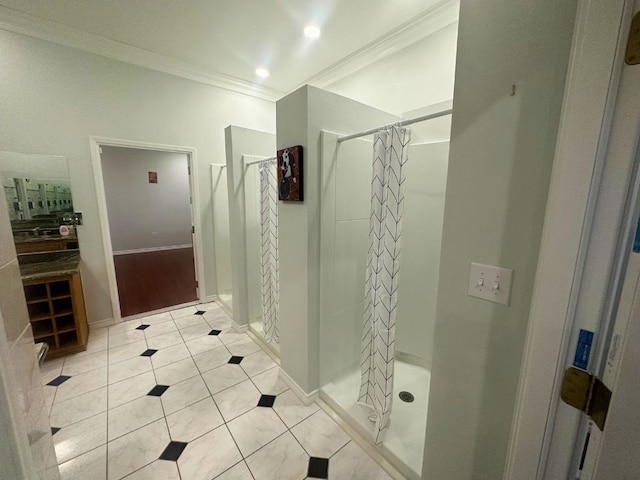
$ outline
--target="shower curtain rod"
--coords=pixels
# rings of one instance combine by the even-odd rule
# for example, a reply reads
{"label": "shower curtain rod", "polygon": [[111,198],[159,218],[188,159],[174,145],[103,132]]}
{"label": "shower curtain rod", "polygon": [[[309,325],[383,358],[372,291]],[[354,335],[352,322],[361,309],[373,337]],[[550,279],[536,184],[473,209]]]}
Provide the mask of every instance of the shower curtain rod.
{"label": "shower curtain rod", "polygon": [[250,162],[245,163],[245,167],[269,161],[272,161],[277,159],[277,157],[268,157],[270,158],[266,158]]}
{"label": "shower curtain rod", "polygon": [[[411,119],[405,120],[395,123],[389,125],[405,126],[448,115],[452,113],[452,109],[449,109],[438,112]],[[387,125],[371,129],[361,132],[353,134],[338,137],[337,140],[338,143],[349,140],[369,135],[378,132],[380,129],[385,127]]]}
{"label": "shower curtain rod", "polygon": [[228,166],[225,164],[213,164],[212,162],[211,166],[218,167],[222,169],[222,168],[226,168]]}

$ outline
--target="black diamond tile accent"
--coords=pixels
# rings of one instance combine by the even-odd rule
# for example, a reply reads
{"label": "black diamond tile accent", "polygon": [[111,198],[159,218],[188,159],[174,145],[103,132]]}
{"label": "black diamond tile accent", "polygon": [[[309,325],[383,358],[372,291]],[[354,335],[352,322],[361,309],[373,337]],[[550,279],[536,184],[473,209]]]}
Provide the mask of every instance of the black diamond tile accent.
{"label": "black diamond tile accent", "polygon": [[211,335],[216,336],[220,334],[221,332],[221,330],[218,330],[214,329],[210,331],[208,335]]}
{"label": "black diamond tile accent", "polygon": [[265,394],[261,395],[261,396],[257,406],[262,407],[273,407],[276,397],[277,396],[271,395],[263,395]]}
{"label": "black diamond tile accent", "polygon": [[61,375],[48,382],[47,385],[52,386],[58,386],[65,382],[71,378],[71,376]]}
{"label": "black diamond tile accent", "polygon": [[139,326],[135,328],[138,330],[144,330],[149,327],[151,326],[146,324],[142,324]]}
{"label": "black diamond tile accent", "polygon": [[243,357],[241,356],[233,356],[229,359],[228,363],[231,364],[240,364],[243,359]]}
{"label": "black diamond tile accent", "polygon": [[149,391],[147,395],[151,396],[155,396],[159,397],[162,396],[169,387],[170,386],[164,385],[156,385]]}
{"label": "black diamond tile accent", "polygon": [[310,457],[308,467],[308,471],[307,476],[309,477],[321,479],[328,479],[329,459],[316,457]]}
{"label": "black diamond tile accent", "polygon": [[172,461],[177,461],[183,451],[186,447],[188,443],[175,441],[170,441],[170,442],[160,456],[159,459],[163,460]]}
{"label": "black diamond tile accent", "polygon": [[203,315],[207,312],[200,310],[199,310],[195,312],[194,315]]}
{"label": "black diamond tile accent", "polygon": [[51,427],[51,431],[52,435],[54,435],[59,431],[62,429],[58,427]]}
{"label": "black diamond tile accent", "polygon": [[139,355],[141,356],[145,356],[150,357],[154,355],[158,350],[154,349],[148,349]]}

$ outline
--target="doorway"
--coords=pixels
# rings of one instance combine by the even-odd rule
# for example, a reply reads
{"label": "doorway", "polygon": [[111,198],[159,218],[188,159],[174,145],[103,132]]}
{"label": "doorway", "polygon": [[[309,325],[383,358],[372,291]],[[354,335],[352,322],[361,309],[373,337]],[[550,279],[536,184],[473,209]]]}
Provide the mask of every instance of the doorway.
{"label": "doorway", "polygon": [[199,260],[199,230],[194,175],[194,152],[186,148],[133,144],[126,142],[92,140],[98,200],[115,322],[130,318],[199,302],[199,281],[201,269]]}

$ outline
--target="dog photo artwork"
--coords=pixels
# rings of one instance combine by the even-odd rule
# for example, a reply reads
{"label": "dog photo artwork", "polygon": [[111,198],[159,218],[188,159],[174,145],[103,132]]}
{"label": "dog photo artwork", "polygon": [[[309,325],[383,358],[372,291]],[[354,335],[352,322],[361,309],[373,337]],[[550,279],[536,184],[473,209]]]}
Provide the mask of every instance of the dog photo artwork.
{"label": "dog photo artwork", "polygon": [[278,179],[278,183],[279,199],[283,201],[303,201],[303,153],[302,146],[294,146],[277,151]]}

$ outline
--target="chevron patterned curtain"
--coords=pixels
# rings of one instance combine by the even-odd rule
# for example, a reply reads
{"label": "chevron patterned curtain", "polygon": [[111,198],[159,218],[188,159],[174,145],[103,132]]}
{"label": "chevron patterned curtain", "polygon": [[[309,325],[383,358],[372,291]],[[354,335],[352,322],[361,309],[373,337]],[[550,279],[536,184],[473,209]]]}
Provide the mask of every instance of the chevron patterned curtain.
{"label": "chevron patterned curtain", "polygon": [[375,421],[374,435],[376,444],[382,443],[390,418],[393,396],[394,355],[402,223],[404,195],[405,170],[410,133],[407,129],[394,126],[383,129],[374,138],[374,147],[368,258],[366,271],[364,324],[362,341],[361,382],[359,401],[374,409],[370,419]]}
{"label": "chevron patterned curtain", "polygon": [[277,173],[275,160],[259,164],[261,194],[260,198],[261,234],[261,260],[262,302],[264,334],[266,341],[273,343],[279,343],[279,261],[278,238],[278,206]]}

